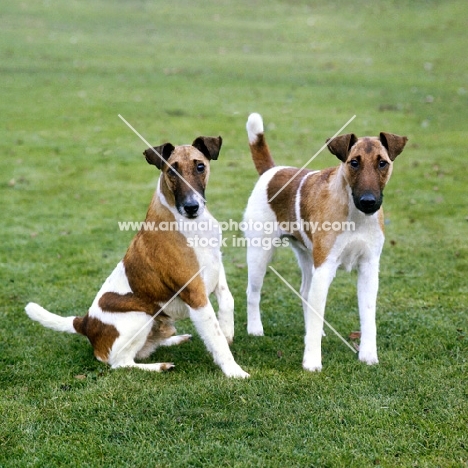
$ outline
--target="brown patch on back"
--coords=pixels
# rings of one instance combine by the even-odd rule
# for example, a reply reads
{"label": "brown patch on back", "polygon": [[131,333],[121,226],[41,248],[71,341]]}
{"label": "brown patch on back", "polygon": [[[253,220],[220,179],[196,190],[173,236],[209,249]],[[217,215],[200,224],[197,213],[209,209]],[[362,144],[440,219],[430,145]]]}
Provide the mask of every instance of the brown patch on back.
{"label": "brown patch on back", "polygon": [[310,176],[305,182],[301,191],[301,218],[309,222],[316,223],[314,233],[310,228],[304,231],[313,245],[313,261],[316,268],[320,266],[326,259],[340,231],[331,230],[323,230],[327,222],[329,227],[335,222],[342,222],[346,220],[348,215],[348,199],[345,187],[346,183],[341,172],[340,167],[335,167],[322,170],[316,175]]}
{"label": "brown patch on back", "polygon": [[76,317],[73,322],[73,324],[78,333],[85,335],[87,337],[94,349],[94,356],[103,362],[108,362],[109,354],[115,341],[119,337],[119,333],[113,325],[105,324],[99,320],[88,315],[83,316],[85,317]]}
{"label": "brown patch on back", "polygon": [[337,167],[330,167],[332,168],[327,168],[320,171],[314,178],[319,180],[321,184],[325,184],[329,183],[332,176],[334,176],[337,169]]}
{"label": "brown patch on back", "polygon": [[[295,206],[296,194],[302,179],[305,175],[311,171],[305,169],[301,170],[297,168],[286,168],[278,171],[269,182],[267,190],[268,201],[273,198],[269,203],[274,212],[279,223],[286,222],[296,222]],[[300,239],[300,234],[297,232],[291,232],[291,234]],[[294,177],[295,177],[289,184],[288,182]]]}
{"label": "brown patch on back", "polygon": [[[332,167],[308,176],[301,188],[300,216],[302,220],[311,223],[316,223],[319,228],[313,233],[311,227],[303,231],[313,244],[313,258],[315,267],[320,266],[326,259],[332,247],[339,232],[331,230],[327,231],[320,229],[324,222],[346,221],[348,214],[348,199],[345,188],[346,182],[343,177],[339,167]],[[312,171],[306,170],[301,170],[297,168],[286,168],[278,171],[268,185],[267,194],[269,199],[277,194],[270,204],[275,213],[278,222],[297,222],[295,206],[299,187],[304,176]],[[300,174],[279,193],[277,192],[300,170]],[[299,231],[290,232],[296,238],[302,242],[302,238]]]}

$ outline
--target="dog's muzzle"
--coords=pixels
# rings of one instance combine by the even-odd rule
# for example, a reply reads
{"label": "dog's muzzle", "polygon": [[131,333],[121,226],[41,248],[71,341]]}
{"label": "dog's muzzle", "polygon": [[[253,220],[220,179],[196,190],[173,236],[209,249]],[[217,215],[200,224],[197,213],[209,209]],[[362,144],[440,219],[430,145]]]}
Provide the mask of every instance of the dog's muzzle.
{"label": "dog's muzzle", "polygon": [[192,219],[197,217],[203,213],[204,209],[204,201],[197,196],[191,196],[177,204],[177,208],[180,214],[188,218]]}
{"label": "dog's muzzle", "polygon": [[382,204],[383,194],[377,197],[371,192],[365,192],[359,196],[353,195],[354,205],[355,203],[356,208],[367,215],[373,214],[379,210]]}
{"label": "dog's muzzle", "polygon": [[200,206],[198,202],[196,201],[192,201],[183,205],[183,208],[188,217],[192,218],[197,216]]}

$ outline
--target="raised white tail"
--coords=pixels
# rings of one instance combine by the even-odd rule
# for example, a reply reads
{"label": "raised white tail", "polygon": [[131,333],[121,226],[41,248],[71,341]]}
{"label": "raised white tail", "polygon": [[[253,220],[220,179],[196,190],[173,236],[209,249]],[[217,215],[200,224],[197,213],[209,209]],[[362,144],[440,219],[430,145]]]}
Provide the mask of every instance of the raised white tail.
{"label": "raised white tail", "polygon": [[261,115],[257,113],[252,113],[248,118],[246,126],[252,158],[258,173],[261,175],[268,170],[274,167],[275,164],[264,136],[264,130],[263,121]]}
{"label": "raised white tail", "polygon": [[39,305],[35,303],[29,302],[25,308],[27,314],[31,319],[40,323],[44,326],[53,330],[58,331],[70,333],[77,333],[77,331],[74,327],[73,323],[75,318],[77,318],[73,316],[69,317],[63,317],[52,313],[48,311]]}

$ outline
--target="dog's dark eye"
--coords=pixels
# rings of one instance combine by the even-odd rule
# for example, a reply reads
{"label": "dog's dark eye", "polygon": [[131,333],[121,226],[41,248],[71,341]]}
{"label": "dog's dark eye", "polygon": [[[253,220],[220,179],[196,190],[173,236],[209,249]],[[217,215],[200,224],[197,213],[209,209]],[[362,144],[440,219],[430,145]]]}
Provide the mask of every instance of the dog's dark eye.
{"label": "dog's dark eye", "polygon": [[350,164],[351,167],[356,169],[357,168],[359,167],[359,163],[358,160],[354,159],[352,160],[351,160],[349,164]]}
{"label": "dog's dark eye", "polygon": [[175,176],[176,176],[176,171],[171,167],[169,167],[167,171],[167,174],[172,177]]}
{"label": "dog's dark eye", "polygon": [[205,170],[205,165],[202,163],[198,163],[196,167],[198,173],[203,173]]}
{"label": "dog's dark eye", "polygon": [[388,162],[384,160],[380,160],[379,163],[379,168],[381,169],[385,168],[388,164]]}

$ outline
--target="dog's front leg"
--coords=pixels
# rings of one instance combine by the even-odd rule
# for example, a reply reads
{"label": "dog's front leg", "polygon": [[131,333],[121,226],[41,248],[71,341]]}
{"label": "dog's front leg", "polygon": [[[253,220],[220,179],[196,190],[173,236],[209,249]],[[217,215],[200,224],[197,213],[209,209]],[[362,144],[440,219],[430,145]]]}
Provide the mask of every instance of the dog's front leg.
{"label": "dog's front leg", "polygon": [[219,305],[218,319],[221,329],[229,344],[232,343],[234,335],[234,299],[228,287],[224,268],[222,264],[220,265],[219,280],[214,292]]}
{"label": "dog's front leg", "polygon": [[359,263],[358,276],[358,301],[361,329],[361,337],[359,355],[359,360],[370,365],[378,363],[376,339],[376,304],[378,288],[379,260],[374,261],[368,261]]}
{"label": "dog's front leg", "polygon": [[303,362],[303,368],[310,371],[320,371],[322,367],[321,354],[321,342],[325,307],[329,287],[336,273],[336,266],[326,262],[315,270],[312,278],[311,287],[308,296],[306,307],[304,307],[305,315],[305,326],[306,330],[305,341],[305,348]]}
{"label": "dog's front leg", "polygon": [[189,307],[190,317],[208,350],[212,355],[216,364],[220,366],[225,375],[229,377],[242,378],[249,377],[249,374],[243,371],[240,366],[236,363],[233,357],[227,341],[222,331],[212,306],[209,300],[206,305],[196,309]]}

